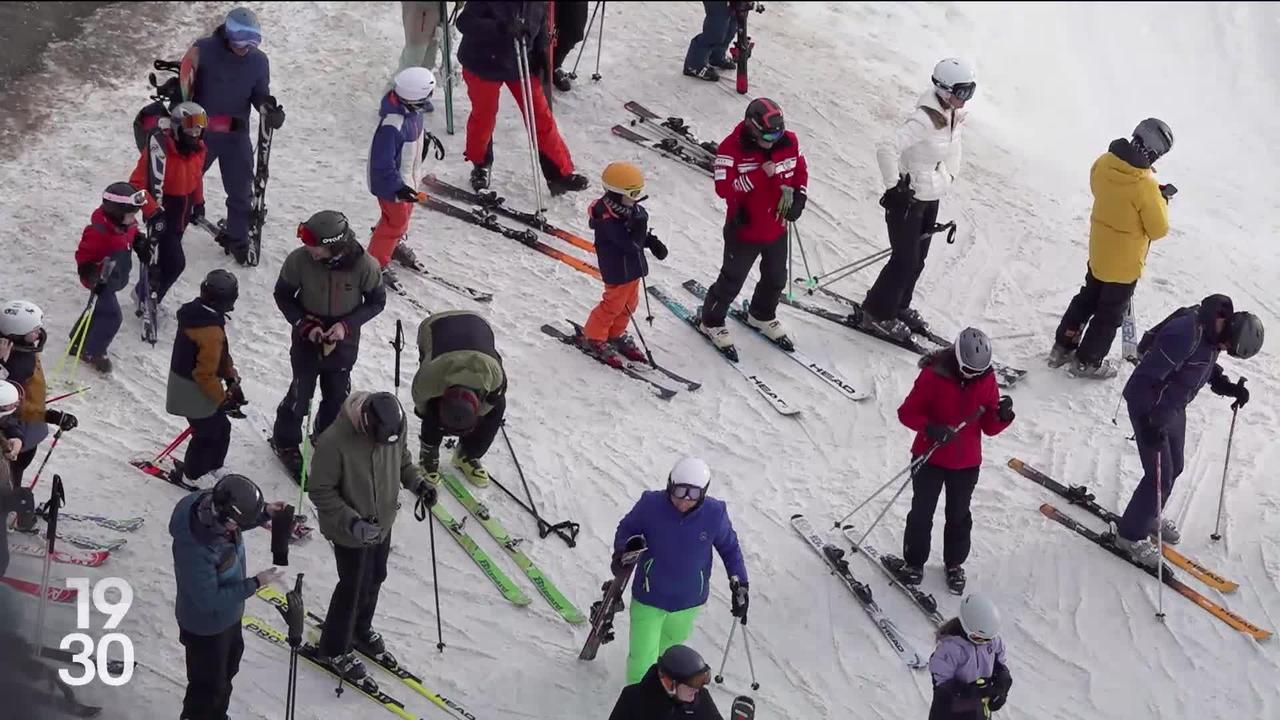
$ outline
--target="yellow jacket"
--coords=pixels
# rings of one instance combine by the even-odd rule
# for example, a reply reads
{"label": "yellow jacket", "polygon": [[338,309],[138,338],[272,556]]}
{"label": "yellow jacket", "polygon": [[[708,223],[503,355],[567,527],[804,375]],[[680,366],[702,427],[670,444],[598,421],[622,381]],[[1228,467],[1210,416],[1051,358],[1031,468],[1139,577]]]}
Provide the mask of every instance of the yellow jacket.
{"label": "yellow jacket", "polygon": [[1090,227],[1089,264],[1092,273],[1099,281],[1115,283],[1134,283],[1142,274],[1151,241],[1164,237],[1169,230],[1167,201],[1163,198],[1153,171],[1147,167],[1136,167],[1114,153],[1118,148],[1113,144],[1112,149],[1099,157],[1091,168],[1090,185],[1094,198]]}

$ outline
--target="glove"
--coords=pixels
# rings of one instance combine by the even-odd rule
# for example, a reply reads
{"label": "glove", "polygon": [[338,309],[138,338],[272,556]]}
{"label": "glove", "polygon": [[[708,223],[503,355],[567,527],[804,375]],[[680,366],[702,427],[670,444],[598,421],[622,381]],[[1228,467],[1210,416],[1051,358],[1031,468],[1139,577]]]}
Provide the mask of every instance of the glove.
{"label": "glove", "polygon": [[318,344],[325,339],[325,330],[323,326],[319,321],[312,317],[307,316],[297,324],[299,338],[310,343]]}
{"label": "glove", "polygon": [[1168,202],[1179,190],[1171,183],[1169,184],[1159,185],[1159,190],[1162,197]]}
{"label": "glove", "polygon": [[395,196],[398,201],[410,203],[415,203],[419,201],[419,195],[414,189],[407,185],[403,185],[400,189],[396,191]]}
{"label": "glove", "polygon": [[955,430],[952,426],[941,423],[928,423],[925,428],[924,433],[928,438],[936,443],[946,443],[953,437]]}
{"label": "glove", "polygon": [[914,191],[910,186],[910,174],[900,176],[897,184],[885,191],[880,200],[880,205],[887,210],[904,212],[914,200]]}
{"label": "glove", "polygon": [[191,206],[188,219],[188,222],[193,224],[205,218],[205,203],[199,203]]}
{"label": "glove", "polygon": [[61,431],[69,431],[75,429],[78,425],[78,421],[76,417],[70,413],[50,409],[46,410],[44,419],[47,424],[56,425]]}
{"label": "glove", "polygon": [[285,112],[273,96],[268,96],[266,100],[260,108],[261,118],[271,130],[277,130],[281,128],[285,121]]}
{"label": "glove", "polygon": [[381,531],[379,525],[375,522],[362,519],[356,519],[351,524],[350,530],[355,539],[364,545],[373,545],[379,542]]}
{"label": "glove", "polygon": [[149,237],[140,232],[136,234],[132,243],[132,248],[142,264],[150,264],[151,261],[153,248]]}
{"label": "glove", "polygon": [[783,215],[783,219],[789,222],[794,222],[799,219],[807,203],[807,195],[803,189],[795,190],[794,196],[788,209]]}
{"label": "glove", "polygon": [[1226,379],[1224,374],[1215,372],[1209,383],[1211,391],[1216,395],[1235,398],[1236,402],[1232,404],[1232,409],[1237,410],[1247,404],[1250,396],[1248,391],[1244,386],[1246,379],[1242,377],[1234,383]]}
{"label": "glove", "polygon": [[163,209],[155,213],[151,218],[147,220],[147,235],[151,238],[157,238],[165,232],[166,226]]}
{"label": "glove", "polygon": [[789,213],[794,200],[795,188],[783,184],[780,189],[780,196],[775,215],[779,218],[785,217]]}
{"label": "glove", "polygon": [[1155,423],[1148,420],[1142,427],[1137,430],[1138,437],[1143,443],[1149,446],[1162,446],[1167,438],[1167,432],[1163,426]]}
{"label": "glove", "polygon": [[428,508],[434,506],[438,499],[438,492],[437,488],[425,479],[420,479],[413,488],[412,493],[423,502],[425,503]]}
{"label": "glove", "polygon": [[501,28],[504,34],[510,38],[522,37],[527,35],[527,20],[522,16],[514,16],[504,20]]}
{"label": "glove", "polygon": [[219,409],[224,412],[237,410],[248,402],[247,401],[239,384],[234,382],[227,385],[223,401]]}
{"label": "glove", "polygon": [[731,581],[731,615],[740,620],[742,624],[746,624],[749,605],[749,583],[745,582],[739,582],[735,576]]}
{"label": "glove", "polygon": [[645,248],[646,246],[657,260],[662,261],[666,259],[668,255],[668,248],[658,238],[654,233],[648,232],[645,239]]}
{"label": "glove", "polygon": [[1248,390],[1244,386],[1246,379],[1242,377],[1233,385],[1234,390],[1232,395],[1236,400],[1232,405],[1232,410],[1237,410],[1244,407],[1248,403],[1250,395]]}
{"label": "glove", "polygon": [[1013,410],[1013,399],[1008,395],[1001,395],[997,409],[997,416],[1000,421],[1006,423],[1012,422],[1015,418],[1015,414]]}

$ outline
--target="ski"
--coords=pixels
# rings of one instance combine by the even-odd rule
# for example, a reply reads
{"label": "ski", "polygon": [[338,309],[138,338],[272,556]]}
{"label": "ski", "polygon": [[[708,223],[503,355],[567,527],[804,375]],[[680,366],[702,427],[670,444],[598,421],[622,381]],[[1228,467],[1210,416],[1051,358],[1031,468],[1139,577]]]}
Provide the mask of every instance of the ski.
{"label": "ski", "polygon": [[[76,600],[78,592],[75,588],[58,587],[51,585],[46,588],[44,595],[50,602],[62,604],[72,603]],[[0,578],[0,582],[24,594],[40,598],[42,594],[40,584],[28,581],[5,576]]]}
{"label": "ski", "polygon": [[493,518],[487,506],[477,500],[456,476],[445,470],[442,474],[442,482],[454,497],[476,518],[489,534],[506,552],[531,581],[542,596],[566,621],[575,624],[584,622],[585,618],[581,611],[572,604],[520,548],[521,539],[513,538],[500,522]]}
{"label": "ski", "polygon": [[[1065,499],[1072,505],[1080,507],[1108,524],[1118,523],[1121,518],[1118,514],[1098,504],[1094,496],[1086,486],[1065,486],[1037,469],[1016,458],[1011,458],[1006,465],[1024,477],[1056,493]],[[1212,571],[1173,548],[1169,543],[1163,543],[1164,558],[1173,564],[1183,569],[1203,583],[1221,592],[1230,593],[1238,589],[1238,584]]]}
{"label": "ski", "polygon": [[892,584],[909,597],[912,601],[929,619],[935,626],[939,626],[945,622],[945,618],[938,610],[936,599],[930,594],[924,592],[917,588],[905,584],[885,561],[890,557],[881,555],[873,546],[866,542],[858,543],[859,535],[854,525],[844,525],[842,532],[851,545],[854,551],[863,553],[870,561],[874,565],[884,572]]}
{"label": "ski", "polygon": [[[713,162],[717,153],[717,146],[712,143],[704,143],[699,141],[682,118],[674,117],[662,118],[656,113],[635,101],[630,101],[624,104],[624,108],[638,117],[630,122],[633,127],[639,123],[656,133],[681,145],[695,158]],[[665,142],[662,147],[670,147]]]}
{"label": "ski", "polygon": [[519,606],[528,605],[533,601],[503,573],[485,551],[480,548],[472,537],[465,531],[463,522],[456,520],[438,501],[431,509],[432,514],[458,543],[494,584],[508,601]]}
{"label": "ski", "polygon": [[[55,550],[52,557],[53,562],[84,567],[100,567],[109,557],[111,552],[103,550],[83,550],[71,551]],[[12,538],[9,545],[10,552],[19,555],[43,558],[46,554],[46,548],[43,544],[28,542]]]}
{"label": "ski", "polygon": [[394,285],[384,280],[383,286],[397,296],[403,299],[421,311],[425,312],[429,315],[430,311],[424,303],[409,293],[408,290],[398,283]]}
{"label": "ski", "polygon": [[[642,373],[652,369],[685,386],[687,390],[692,391],[699,389],[701,387],[701,383],[686,378],[653,361],[652,355],[650,352],[648,361],[637,366],[632,364],[632,369]],[[583,326],[572,320],[567,320],[579,335],[584,334]]]}
{"label": "ski", "polygon": [[1125,311],[1122,322],[1122,355],[1125,360],[1136,365],[1139,359],[1137,347],[1138,343],[1135,313],[1132,299],[1130,299]]}
{"label": "ski", "polygon": [[677,143],[661,141],[646,137],[623,125],[613,125],[612,130],[613,134],[636,144],[645,147],[700,171],[707,176],[713,176],[712,162],[704,158],[695,157]]}
{"label": "ski", "polygon": [[643,536],[638,535],[629,538],[619,561],[620,568],[613,578],[603,584],[601,599],[593,603],[590,611],[591,627],[588,637],[578,656],[580,660],[595,660],[600,645],[614,641],[613,617],[625,607],[622,596],[633,574],[636,564],[647,548]]}
{"label": "ski", "polygon": [[[1176,578],[1171,568],[1165,567],[1163,574],[1164,584],[1193,602],[1231,627],[1258,640],[1265,640],[1273,634],[1269,631],[1264,630],[1250,623],[1235,613],[1215,603]],[[1119,548],[1105,535],[1092,530],[1059,510],[1050,504],[1046,503],[1040,506],[1041,513],[1074,531],[1114,555],[1154,577],[1159,577],[1157,570],[1133,561],[1127,553]]]}
{"label": "ski", "polygon": [[506,199],[500,196],[494,191],[474,192],[448,183],[433,175],[427,175],[421,184],[451,199],[467,202],[497,214],[524,224],[565,241],[581,249],[594,252],[595,248],[594,243],[577,234],[550,223],[542,214],[517,210],[506,205]]}
{"label": "ski", "polygon": [[[64,541],[82,549],[97,551],[113,552],[122,548],[128,543],[125,539],[120,539],[108,541],[101,541],[81,535],[64,533],[60,529],[56,535],[57,539]],[[15,529],[14,532],[46,538],[38,529],[34,528],[30,530],[23,530]]]}
{"label": "ski", "polygon": [[664,400],[670,400],[677,392],[661,384],[626,366],[614,368],[590,353],[578,343],[577,337],[569,335],[549,324],[541,325],[541,331],[565,344],[578,349],[584,354],[602,364],[618,371],[633,379],[646,383],[654,389],[657,396]]}
{"label": "ski", "polygon": [[253,192],[250,209],[248,232],[249,245],[246,266],[257,266],[259,262],[263,227],[267,213],[265,202],[265,195],[269,174],[269,159],[273,135],[273,131],[259,112],[258,125],[258,141],[256,145],[256,161],[253,182]]}
{"label": "ski", "polygon": [[[868,393],[858,391],[854,386],[841,378],[833,372],[810,358],[793,346],[789,348],[771,340],[760,331],[748,323],[747,300],[742,307],[731,307],[729,314],[771,344],[783,351],[788,357],[836,390],[843,396],[855,402],[869,398]],[[697,298],[705,300],[708,290],[697,281],[691,279],[684,282],[682,286]]]}
{"label": "ski", "polygon": [[748,62],[755,44],[748,35],[748,20],[751,11],[755,6],[755,2],[738,2],[731,3],[737,20],[737,30],[734,44],[731,48],[731,54],[736,63],[736,90],[738,94],[747,94],[749,89],[748,74]]}
{"label": "ski", "polygon": [[914,669],[927,667],[927,660],[916,651],[895,624],[884,612],[875,601],[869,586],[857,580],[850,570],[843,550],[823,540],[809,521],[802,513],[791,516],[791,525],[805,541],[827,564],[856,598],[880,632],[907,666]]}
{"label": "ski", "polygon": [[121,532],[133,532],[139,529],[146,520],[142,517],[135,517],[118,519],[95,515],[83,515],[59,510],[59,518],[74,521],[92,523],[111,530]]}
{"label": "ski", "polygon": [[136,459],[128,461],[132,466],[151,476],[162,480],[167,483],[174,485],[189,492],[199,490],[199,487],[182,479],[181,473],[176,470],[166,470],[148,459]]}

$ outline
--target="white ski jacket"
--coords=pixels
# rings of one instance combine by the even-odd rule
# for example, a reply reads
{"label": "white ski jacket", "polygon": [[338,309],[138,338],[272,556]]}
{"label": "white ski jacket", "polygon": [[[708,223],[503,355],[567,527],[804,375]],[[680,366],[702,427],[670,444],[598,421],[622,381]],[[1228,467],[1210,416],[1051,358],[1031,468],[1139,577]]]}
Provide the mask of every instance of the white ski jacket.
{"label": "white ski jacket", "polygon": [[960,170],[962,157],[961,142],[961,129],[967,112],[943,107],[932,87],[920,97],[912,111],[892,135],[877,146],[877,159],[886,189],[896,185],[901,175],[909,173],[916,200],[943,200]]}

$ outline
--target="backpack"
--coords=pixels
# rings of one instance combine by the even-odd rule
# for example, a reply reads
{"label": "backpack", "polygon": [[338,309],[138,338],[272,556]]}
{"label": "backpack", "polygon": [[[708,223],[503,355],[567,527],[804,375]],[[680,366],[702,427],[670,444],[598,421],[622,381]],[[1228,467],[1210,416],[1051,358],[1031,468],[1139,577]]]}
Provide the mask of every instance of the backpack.
{"label": "backpack", "polygon": [[1179,308],[1145,332],[1137,346],[1137,356],[1139,360],[1151,349],[1159,332],[1170,322],[1175,319],[1189,314],[1198,317],[1200,305],[1193,305]]}

